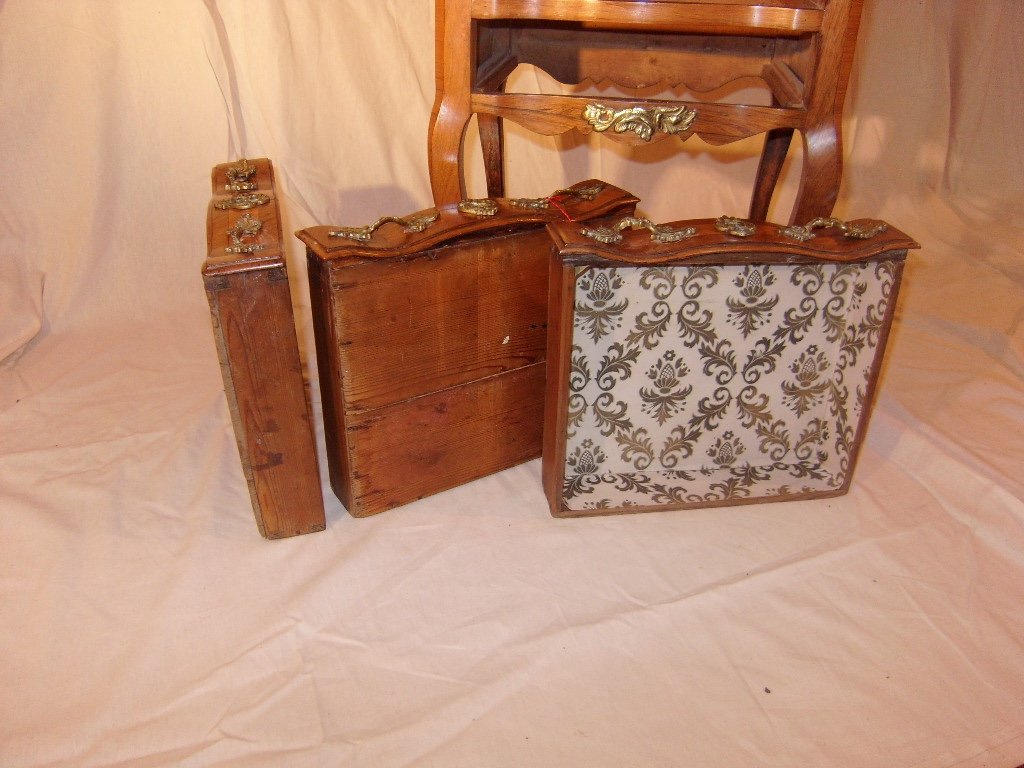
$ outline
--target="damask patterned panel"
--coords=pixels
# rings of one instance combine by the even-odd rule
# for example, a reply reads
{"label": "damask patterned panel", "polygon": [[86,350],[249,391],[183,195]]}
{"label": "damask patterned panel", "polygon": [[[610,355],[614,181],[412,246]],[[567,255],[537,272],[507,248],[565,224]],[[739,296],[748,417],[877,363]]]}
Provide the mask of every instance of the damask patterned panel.
{"label": "damask patterned panel", "polygon": [[859,262],[749,263],[728,265],[572,266],[575,275],[568,385],[563,405],[567,410],[561,498],[563,514],[585,514],[629,508],[681,507],[838,494],[847,489],[879,355],[886,336],[903,259]]}

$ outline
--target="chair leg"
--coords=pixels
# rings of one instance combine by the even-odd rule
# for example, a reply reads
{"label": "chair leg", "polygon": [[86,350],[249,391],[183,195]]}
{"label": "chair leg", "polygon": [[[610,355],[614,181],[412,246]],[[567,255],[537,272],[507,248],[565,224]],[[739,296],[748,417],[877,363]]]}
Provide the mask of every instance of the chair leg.
{"label": "chair leg", "polygon": [[457,202],[465,198],[465,182],[463,176],[461,159],[466,128],[471,116],[468,98],[456,100],[441,96],[436,103],[428,126],[428,168],[432,194],[435,205]]}
{"label": "chair leg", "polygon": [[839,120],[831,120],[826,123],[814,126],[802,134],[804,155],[800,184],[790,223],[802,225],[817,217],[827,217],[831,214],[837,198],[842,171],[842,146]]}
{"label": "chair leg", "polygon": [[505,197],[503,170],[504,140],[502,118],[493,115],[477,113],[477,120],[483,156],[488,197],[494,198]]}
{"label": "chair leg", "polygon": [[764,147],[755,179],[749,214],[750,220],[757,222],[766,221],[772,197],[793,137],[793,129],[782,128],[767,131]]}

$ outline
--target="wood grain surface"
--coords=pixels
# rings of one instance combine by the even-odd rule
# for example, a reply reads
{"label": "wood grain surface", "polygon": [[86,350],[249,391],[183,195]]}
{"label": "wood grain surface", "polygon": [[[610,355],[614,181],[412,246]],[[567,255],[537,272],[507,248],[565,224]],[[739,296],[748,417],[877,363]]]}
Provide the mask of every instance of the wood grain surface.
{"label": "wood grain surface", "polygon": [[[602,131],[604,137],[629,144],[695,135],[716,146],[765,133],[765,147],[752,187],[750,218],[763,222],[795,131],[800,132],[803,155],[800,182],[790,221],[797,223],[832,213],[842,175],[841,115],[861,14],[862,0],[657,0],[650,2],[603,0],[582,3],[565,0],[436,0],[435,53],[436,95],[428,130],[428,161],[434,202],[440,205],[464,198],[463,140],[469,120],[477,114],[488,195],[504,194],[502,120],[509,119],[535,133],[552,135],[574,130],[586,133],[594,130],[583,111],[593,100],[616,110],[685,106],[698,112],[693,126],[679,135],[655,132],[649,140],[628,129]],[[661,86],[662,98],[652,99],[650,93],[597,99],[577,94],[506,92],[506,80],[521,65],[533,65],[564,84],[614,85],[635,91]],[[721,101],[716,91],[738,82],[761,85],[768,98],[760,102],[738,105]],[[683,101],[665,93],[680,86],[692,93]]]}
{"label": "wood grain surface", "polygon": [[540,454],[544,403],[548,265],[551,242],[544,225],[567,214],[583,222],[608,223],[634,211],[636,197],[609,186],[591,200],[566,200],[536,211],[499,199],[496,216],[479,218],[460,213],[454,206],[444,207],[433,232],[405,233],[397,226],[381,227],[368,244],[329,238],[330,227],[320,226],[298,233],[307,251],[331,484],[352,516],[368,516],[534,458]]}
{"label": "wood grain surface", "polygon": [[299,356],[288,278],[280,241],[280,216],[273,188],[273,172],[269,160],[256,160],[258,191],[270,197],[266,204],[247,210],[263,224],[258,234],[242,243],[262,248],[250,254],[227,252],[232,241],[227,232],[248,211],[217,208],[216,203],[232,199],[234,193],[223,192],[230,163],[217,166],[212,173],[213,193],[207,216],[208,255],[202,269],[227,400],[242,466],[258,528],[263,536],[273,539],[324,530],[325,516],[310,413]]}

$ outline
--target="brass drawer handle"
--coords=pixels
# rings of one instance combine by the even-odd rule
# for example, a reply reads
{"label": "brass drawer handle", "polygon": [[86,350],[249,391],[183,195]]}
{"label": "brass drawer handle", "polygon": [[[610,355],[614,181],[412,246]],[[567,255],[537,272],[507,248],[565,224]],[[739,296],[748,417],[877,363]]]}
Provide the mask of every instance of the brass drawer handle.
{"label": "brass drawer handle", "polygon": [[552,199],[565,198],[581,202],[592,202],[600,192],[604,190],[606,185],[600,181],[590,185],[582,187],[559,189],[547,197],[537,198],[526,198],[510,199],[509,203],[513,206],[533,210],[545,210],[550,207]]}
{"label": "brass drawer handle", "polygon": [[647,229],[651,234],[651,240],[660,243],[666,243],[677,242],[696,235],[697,229],[692,226],[679,229],[656,225],[645,217],[626,216],[615,225],[610,227],[585,227],[580,230],[580,234],[596,241],[608,244],[619,243],[623,238],[622,231],[626,229]]}
{"label": "brass drawer handle", "polygon": [[873,220],[866,220],[861,223],[845,222],[836,218],[817,217],[803,226],[795,225],[779,229],[780,235],[802,242],[810,240],[817,236],[812,230],[819,228],[835,228],[840,230],[845,237],[853,239],[869,239],[887,230],[888,226],[885,222]]}
{"label": "brass drawer handle", "polygon": [[437,211],[408,217],[383,216],[372,224],[361,227],[342,227],[327,233],[331,237],[345,238],[359,242],[366,242],[370,241],[375,231],[385,224],[394,223],[401,225],[406,233],[419,233],[425,230],[438,219],[439,215]]}
{"label": "brass drawer handle", "polygon": [[635,132],[643,141],[650,141],[654,134],[660,131],[668,135],[685,133],[692,125],[697,116],[697,112],[687,106],[646,108],[638,106],[618,110],[595,102],[589,104],[584,108],[583,117],[596,132],[604,132],[610,129],[615,133]]}
{"label": "brass drawer handle", "polygon": [[238,194],[226,200],[222,200],[214,203],[215,208],[222,210],[236,209],[237,210],[243,210],[255,208],[269,203],[271,199],[270,195],[263,193],[251,193],[249,194]]}

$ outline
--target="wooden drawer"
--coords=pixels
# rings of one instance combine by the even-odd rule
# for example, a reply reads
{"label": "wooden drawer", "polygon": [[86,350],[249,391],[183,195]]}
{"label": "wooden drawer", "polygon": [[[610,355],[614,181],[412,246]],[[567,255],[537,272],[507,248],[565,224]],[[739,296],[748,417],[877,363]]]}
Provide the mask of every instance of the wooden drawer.
{"label": "wooden drawer", "polygon": [[297,234],[306,245],[332,486],[352,516],[365,516],[430,495],[538,456],[541,448],[546,340],[548,263],[551,243],[544,226],[557,219],[600,221],[632,212],[637,199],[618,189],[592,180],[539,200],[467,201],[362,228],[313,227]]}
{"label": "wooden drawer", "polygon": [[280,214],[275,193],[273,167],[267,159],[217,165],[212,171],[213,198],[209,204],[207,220],[208,250],[202,271],[233,429],[259,532],[267,538],[278,538],[324,530],[325,516],[311,420],[300,362],[286,265],[280,239]]}
{"label": "wooden drawer", "polygon": [[624,221],[622,227],[588,230],[555,224],[550,228],[555,242],[549,302],[548,388],[542,478],[553,515],[570,516],[676,509],[838,495],[847,492],[875,390],[908,248],[918,247],[909,237],[881,223],[822,221],[795,229],[724,218],[655,226],[645,220]]}

